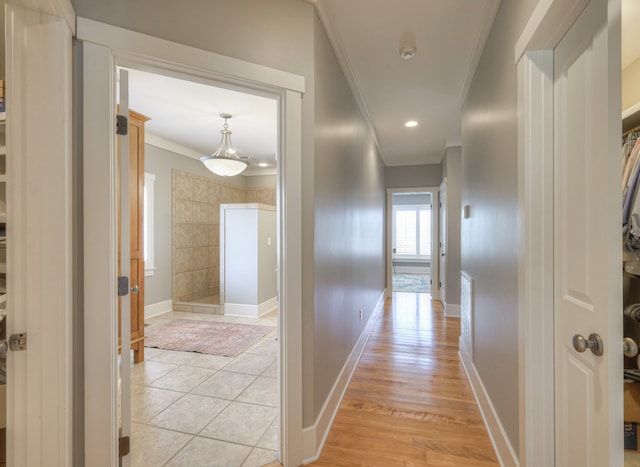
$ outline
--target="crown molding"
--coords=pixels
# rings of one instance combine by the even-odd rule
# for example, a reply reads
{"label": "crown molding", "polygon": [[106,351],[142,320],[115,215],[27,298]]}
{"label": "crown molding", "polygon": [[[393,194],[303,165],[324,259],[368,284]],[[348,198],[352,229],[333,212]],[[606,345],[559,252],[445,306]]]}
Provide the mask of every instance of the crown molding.
{"label": "crown molding", "polygon": [[382,160],[384,160],[383,152],[378,138],[376,129],[361,92],[350,62],[346,53],[341,39],[339,35],[332,25],[331,14],[327,5],[323,0],[304,0],[314,6],[323,27],[335,54],[338,62],[350,87],[368,128]]}
{"label": "crown molding", "polygon": [[462,107],[465,101],[472,81],[476,70],[485,47],[488,37],[493,25],[500,4],[500,0],[489,0],[483,14],[481,27],[476,38],[475,45],[471,56],[468,62],[467,67],[460,91],[459,96],[460,107]]}

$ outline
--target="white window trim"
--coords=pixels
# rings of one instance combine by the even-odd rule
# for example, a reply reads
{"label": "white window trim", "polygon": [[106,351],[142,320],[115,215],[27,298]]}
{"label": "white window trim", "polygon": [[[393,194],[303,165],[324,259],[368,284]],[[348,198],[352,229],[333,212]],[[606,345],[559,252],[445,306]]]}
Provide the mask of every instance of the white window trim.
{"label": "white window trim", "polygon": [[[144,184],[146,199],[144,210],[144,214],[146,221],[144,224],[144,237],[147,256],[144,260],[145,273],[145,277],[149,277],[154,275],[156,270],[155,264],[154,245],[154,232],[155,228],[154,219],[154,195],[155,175],[151,173],[145,172],[144,177]],[[147,232],[147,227],[150,230]]]}

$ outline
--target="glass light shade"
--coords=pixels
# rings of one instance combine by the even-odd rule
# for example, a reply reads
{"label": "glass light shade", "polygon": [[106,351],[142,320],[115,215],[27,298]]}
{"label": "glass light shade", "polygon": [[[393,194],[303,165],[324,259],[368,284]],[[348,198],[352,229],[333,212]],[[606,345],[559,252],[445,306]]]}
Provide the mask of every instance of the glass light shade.
{"label": "glass light shade", "polygon": [[221,131],[222,139],[218,149],[213,155],[201,157],[200,160],[211,172],[221,176],[234,176],[239,174],[247,168],[248,163],[239,158],[235,149],[232,145],[230,139],[231,132],[228,128],[226,121],[227,117],[222,117],[226,119],[224,126]]}
{"label": "glass light shade", "polygon": [[205,156],[200,159],[209,170],[214,173],[221,176],[234,176],[239,174],[245,170],[247,166],[247,163],[237,158],[231,158],[211,156]]}

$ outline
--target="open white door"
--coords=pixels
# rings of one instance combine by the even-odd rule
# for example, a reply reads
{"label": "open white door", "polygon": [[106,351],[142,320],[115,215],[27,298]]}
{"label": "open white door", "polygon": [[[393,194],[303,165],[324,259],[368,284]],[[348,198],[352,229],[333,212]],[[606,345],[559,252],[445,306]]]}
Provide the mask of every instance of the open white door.
{"label": "open white door", "polygon": [[[118,69],[119,77],[119,107],[118,116],[119,160],[119,185],[120,214],[119,219],[120,241],[120,279],[118,294],[120,298],[120,317],[119,321],[120,329],[120,382],[119,399],[120,405],[119,449],[120,467],[129,467],[131,458],[129,454],[131,431],[131,387],[130,383],[131,325],[129,292],[134,290],[129,285],[130,271],[130,205],[129,172],[130,168],[129,159],[129,135],[128,131],[129,101],[128,70]],[[122,116],[126,117],[125,121]]]}
{"label": "open white door", "polygon": [[[592,0],[554,50],[554,283],[556,466],[621,466],[623,453],[622,379],[622,317],[620,171],[619,153],[620,129],[620,57],[619,8],[612,2]],[[604,353],[597,355],[583,344],[596,340],[595,333],[601,338]]]}
{"label": "open white door", "polygon": [[440,298],[444,306],[446,302],[446,257],[447,248],[446,241],[446,218],[447,214],[446,209],[446,178],[440,186],[439,197],[439,236],[438,247],[439,278],[438,287]]}
{"label": "open white door", "polygon": [[[6,130],[6,208],[7,254],[5,271],[7,275],[7,336],[24,332],[24,348],[15,348],[7,355],[7,465],[16,466],[72,465],[72,263],[71,78],[71,31],[65,19],[6,3],[5,7],[6,41],[7,117]],[[39,8],[39,2],[29,2],[29,8]]]}

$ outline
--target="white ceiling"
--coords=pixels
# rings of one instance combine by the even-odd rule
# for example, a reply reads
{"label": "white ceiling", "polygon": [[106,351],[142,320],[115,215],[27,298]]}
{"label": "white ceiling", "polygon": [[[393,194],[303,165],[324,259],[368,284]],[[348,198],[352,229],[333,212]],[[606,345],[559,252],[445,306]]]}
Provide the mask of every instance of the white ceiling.
{"label": "white ceiling", "polygon": [[[256,174],[274,172],[277,143],[277,100],[268,98],[136,70],[129,70],[129,104],[130,108],[151,118],[145,125],[146,138],[147,142],[182,154],[186,156],[197,158],[211,154],[218,148],[221,138],[220,134],[224,121],[219,115],[223,113],[231,114],[232,118],[228,121],[232,143],[242,157],[250,156],[250,166],[245,174]],[[262,161],[271,164],[271,169],[261,169],[256,165]]]}
{"label": "white ceiling", "polygon": [[[477,64],[497,9],[499,0],[348,0],[316,0],[315,2],[338,57],[359,94],[376,132],[383,159],[388,166],[433,163],[440,162],[445,146],[460,144],[461,128],[461,116],[460,105]],[[403,60],[398,51],[405,46],[415,46],[417,52],[412,60]],[[403,124],[409,120],[418,121],[418,127],[406,128]]]}
{"label": "white ceiling", "polygon": [[[440,163],[445,147],[460,144],[461,126],[460,105],[474,72],[500,0],[307,0],[315,4],[340,62],[374,133],[385,164],[389,166]],[[233,132],[232,141],[241,154],[250,155],[253,161],[274,161],[277,144],[277,105],[275,100],[167,77],[130,70],[130,107],[152,119],[146,125],[149,142],[194,157],[212,153],[219,145],[222,123],[219,113],[229,113],[233,115],[228,125]],[[403,60],[398,52],[402,46],[416,46],[417,52],[412,60]],[[415,120],[419,125],[414,128],[403,127],[406,120]],[[261,173],[253,163],[247,174]]]}

